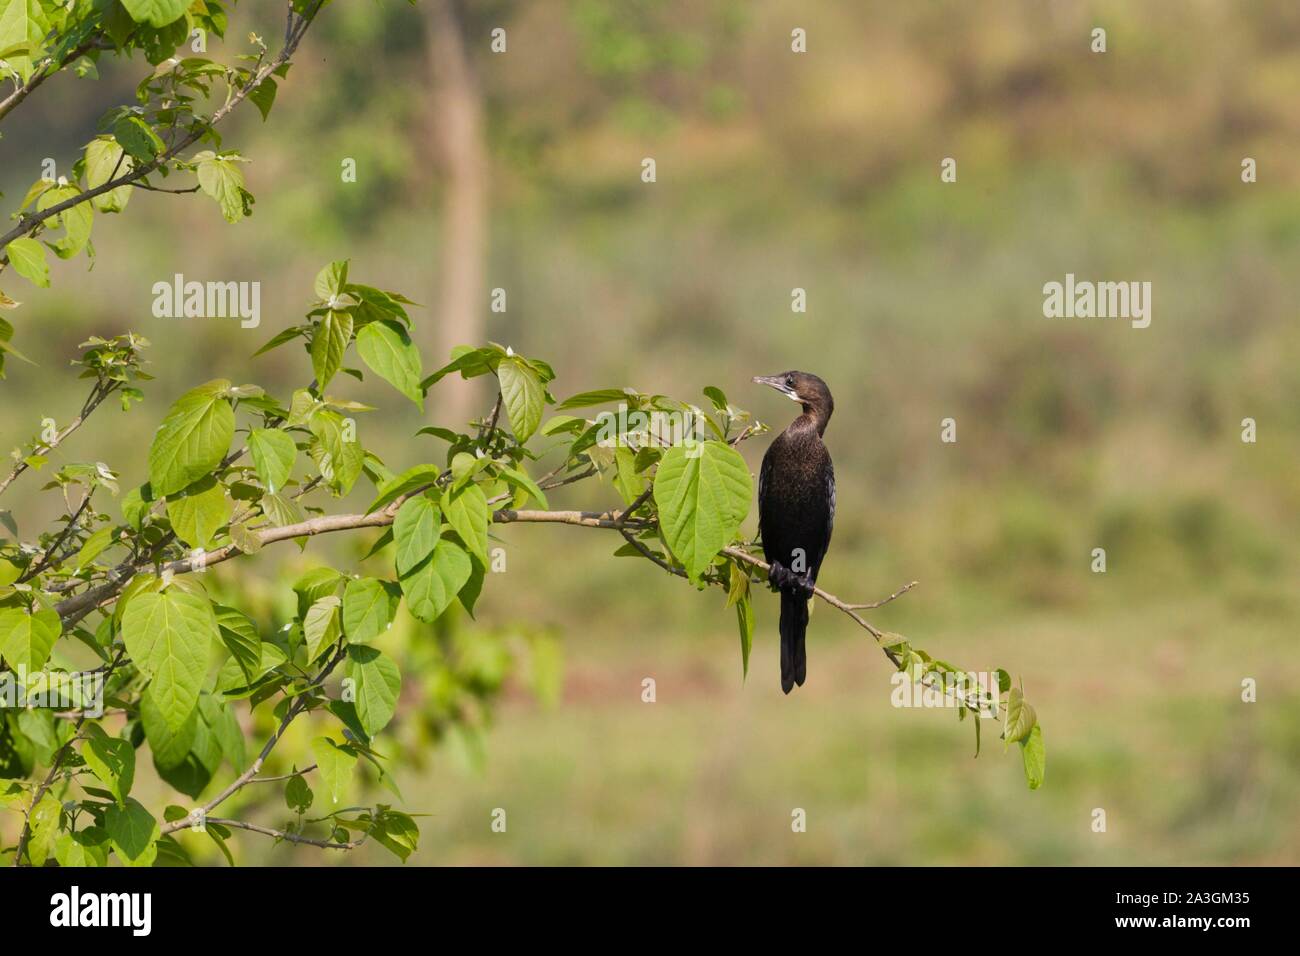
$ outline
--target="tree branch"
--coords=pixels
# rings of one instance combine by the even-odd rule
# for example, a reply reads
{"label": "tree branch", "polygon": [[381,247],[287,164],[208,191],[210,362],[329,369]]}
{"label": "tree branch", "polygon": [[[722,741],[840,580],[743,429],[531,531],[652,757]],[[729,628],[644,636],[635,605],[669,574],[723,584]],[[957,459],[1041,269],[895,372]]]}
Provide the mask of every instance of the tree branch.
{"label": "tree branch", "polygon": [[[265,761],[294,719],[307,708],[307,691],[320,685],[346,655],[346,646],[341,646],[311,682],[296,698],[283,717],[277,729],[267,741],[253,763],[231,783],[202,807],[205,816],[231,796],[255,780]],[[190,826],[189,817],[167,822],[161,826],[161,833],[165,835]]]}
{"label": "tree branch", "polygon": [[77,60],[91,50],[108,48],[102,38],[96,33],[71,50],[52,71],[48,68],[55,62],[49,58],[40,65],[24,83],[0,101],[0,122],[31,94],[37,88],[46,80]]}
{"label": "tree branch", "polygon": [[[118,386],[117,381],[97,384],[78,415],[61,431],[56,434],[48,444],[39,445],[33,449],[32,455],[46,455],[57,447],[82,425],[89,416]],[[29,468],[24,455],[24,460],[20,460],[8,475],[0,483],[0,496],[14,480]]]}
{"label": "tree branch", "polygon": [[208,824],[215,824],[254,832],[270,836],[276,839],[298,844],[304,844],[326,849],[351,850],[360,846],[368,839],[364,835],[356,840],[340,843],[327,840],[311,838],[289,832],[242,821],[222,818],[207,819]]}

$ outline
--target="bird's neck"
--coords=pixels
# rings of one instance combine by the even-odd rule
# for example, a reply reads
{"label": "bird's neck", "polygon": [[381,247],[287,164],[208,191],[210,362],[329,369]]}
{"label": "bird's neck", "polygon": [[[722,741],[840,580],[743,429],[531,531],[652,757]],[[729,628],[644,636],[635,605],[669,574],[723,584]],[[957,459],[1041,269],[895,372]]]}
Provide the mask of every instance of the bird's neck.
{"label": "bird's neck", "polygon": [[792,435],[815,432],[819,437],[823,436],[828,423],[829,416],[813,406],[805,405],[803,413],[794,420],[786,430]]}

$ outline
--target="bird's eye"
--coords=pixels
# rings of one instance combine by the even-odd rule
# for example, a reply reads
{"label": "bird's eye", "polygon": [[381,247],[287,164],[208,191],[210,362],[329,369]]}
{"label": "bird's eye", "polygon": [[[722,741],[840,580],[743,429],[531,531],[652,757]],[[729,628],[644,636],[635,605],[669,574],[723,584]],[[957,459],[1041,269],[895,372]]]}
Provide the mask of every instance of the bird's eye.
{"label": "bird's eye", "polygon": [[785,382],[786,387],[793,389],[795,386],[795,381],[793,376],[788,376]]}

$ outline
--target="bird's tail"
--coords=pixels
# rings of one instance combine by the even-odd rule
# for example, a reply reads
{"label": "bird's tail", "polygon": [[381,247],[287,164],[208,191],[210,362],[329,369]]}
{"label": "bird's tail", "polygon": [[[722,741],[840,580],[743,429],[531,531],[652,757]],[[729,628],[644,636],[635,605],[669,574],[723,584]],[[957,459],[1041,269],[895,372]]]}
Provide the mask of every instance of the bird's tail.
{"label": "bird's tail", "polygon": [[805,639],[809,617],[807,597],[782,589],[780,601],[781,673],[783,691],[788,694],[795,685],[803,686],[806,676],[806,654]]}

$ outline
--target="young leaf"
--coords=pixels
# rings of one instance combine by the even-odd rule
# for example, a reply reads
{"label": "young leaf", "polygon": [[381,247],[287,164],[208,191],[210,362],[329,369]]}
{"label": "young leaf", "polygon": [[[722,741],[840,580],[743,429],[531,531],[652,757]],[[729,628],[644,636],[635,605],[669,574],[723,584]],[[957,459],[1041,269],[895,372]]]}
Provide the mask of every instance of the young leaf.
{"label": "young leaf", "polygon": [[328,737],[316,737],[311,744],[312,751],[316,760],[321,780],[325,788],[325,793],[330,804],[340,804],[347,793],[357,759],[355,753],[340,746]]}
{"label": "young leaf", "polygon": [[406,501],[396,515],[393,525],[394,538],[396,542],[396,569],[399,575],[404,574],[429,556],[438,542],[441,529],[440,511],[438,503],[421,494]]}
{"label": "young leaf", "polygon": [[138,593],[131,598],[122,617],[122,636],[128,652],[139,669],[152,679],[151,690],[155,701],[168,726],[174,730],[181,728],[195,707],[206,672],[211,641],[218,637],[218,626],[212,607],[206,597],[173,585],[167,591]]}
{"label": "young leaf", "polygon": [[511,427],[517,441],[522,444],[535,432],[540,424],[545,405],[545,389],[536,371],[517,356],[501,360],[497,370],[503,401]]}
{"label": "young leaf", "polygon": [[1020,741],[1022,755],[1026,779],[1029,789],[1035,790],[1042,786],[1045,774],[1045,748],[1042,737],[1041,727],[1035,724],[1026,738]]}
{"label": "young leaf", "polygon": [[316,601],[309,609],[303,620],[303,631],[306,642],[308,662],[313,662],[319,658],[324,649],[336,642],[341,632],[340,599],[337,595],[329,594]]}
{"label": "young leaf", "polygon": [[151,487],[155,496],[168,495],[181,490],[193,482],[212,473],[221,462],[229,447],[234,431],[234,412],[226,396],[231,383],[226,380],[214,380],[189,391],[173,405],[156,433],[150,449],[148,461]]}
{"label": "young leaf", "polygon": [[476,484],[469,484],[446,497],[443,504],[443,515],[447,522],[457,533],[468,548],[486,566],[489,562],[487,550],[487,529],[490,522],[489,507],[481,487]]}
{"label": "young leaf", "polygon": [[297,449],[293,439],[289,434],[277,429],[255,429],[249,434],[248,444],[255,468],[259,477],[266,487],[268,492],[275,493],[283,488],[291,475],[296,458]]}
{"label": "young leaf", "polygon": [[386,630],[390,625],[396,612],[398,600],[391,585],[387,582],[372,578],[349,580],[344,592],[342,617],[343,629],[349,643],[366,643]]}
{"label": "young leaf", "polygon": [[472,562],[465,550],[451,540],[443,539],[438,542],[433,554],[400,578],[400,584],[412,615],[428,624],[434,622],[450,604],[471,577]]}
{"label": "young leaf", "polygon": [[357,352],[368,367],[423,410],[423,394],[421,387],[422,364],[418,351],[401,325],[391,320],[369,322],[357,334]]}
{"label": "young leaf", "polygon": [[377,649],[365,646],[349,646],[346,675],[355,681],[355,707],[358,718],[367,735],[373,737],[387,725],[394,715],[401,684],[400,672],[396,664]]}
{"label": "young leaf", "polygon": [[666,451],[656,473],[654,485],[654,498],[660,512],[661,527],[666,543],[693,581],[697,581],[717,553],[731,541],[748,512],[752,491],[752,483],[747,466],[740,454],[724,443],[711,440],[689,446],[677,445]]}
{"label": "young leaf", "polygon": [[194,156],[199,183],[203,191],[217,201],[223,216],[229,224],[237,222],[247,214],[249,198],[244,188],[244,175],[237,165],[238,157],[220,157],[210,150],[206,150]]}
{"label": "young leaf", "polygon": [[111,737],[96,724],[88,722],[85,733],[87,738],[82,748],[82,756],[89,768],[116,798],[119,805],[124,805],[133,783],[135,768],[135,751],[128,740],[116,737]]}
{"label": "young leaf", "polygon": [[346,349],[351,339],[353,328],[353,317],[347,312],[329,310],[315,328],[310,352],[313,370],[320,389],[323,390],[341,367]]}
{"label": "young leaf", "polygon": [[36,240],[26,237],[21,237],[11,241],[5,250],[15,271],[38,287],[45,288],[49,286],[49,271],[44,247]]}
{"label": "young leaf", "polygon": [[104,827],[113,848],[117,853],[123,864],[131,866],[151,866],[157,854],[157,844],[160,834],[160,827],[145,807],[133,798],[128,798],[123,806],[111,805],[104,814]]}
{"label": "young leaf", "polygon": [[62,631],[62,623],[57,611],[46,609],[38,610],[33,614],[21,607],[12,607],[0,610],[0,655],[14,669],[24,668],[29,673],[41,670],[47,661],[54,645]]}
{"label": "young leaf", "polygon": [[168,517],[177,536],[182,542],[193,548],[206,548],[218,530],[229,521],[232,513],[232,505],[225,492],[224,486],[209,474],[189,485],[179,493],[168,495],[166,506]]}

